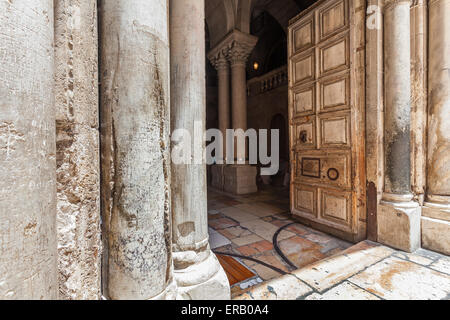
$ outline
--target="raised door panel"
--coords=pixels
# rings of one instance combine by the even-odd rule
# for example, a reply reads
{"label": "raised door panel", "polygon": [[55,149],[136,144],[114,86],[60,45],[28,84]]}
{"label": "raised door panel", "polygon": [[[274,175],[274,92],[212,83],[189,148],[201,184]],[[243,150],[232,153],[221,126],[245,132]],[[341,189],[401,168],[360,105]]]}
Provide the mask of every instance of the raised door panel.
{"label": "raised door panel", "polygon": [[346,109],[350,109],[350,81],[349,74],[345,72],[345,74],[324,79],[319,81],[320,93],[320,98],[319,103],[320,107],[320,112],[328,112]]}
{"label": "raised door panel", "polygon": [[331,36],[341,31],[347,27],[348,21],[348,0],[340,0],[334,2],[330,5],[325,6],[323,9],[319,10],[319,18],[320,42]]}
{"label": "raised door panel", "polygon": [[338,148],[351,148],[351,130],[350,113],[342,114],[330,114],[326,113],[319,116],[320,136],[320,148]]}
{"label": "raised door panel", "polygon": [[292,49],[291,54],[296,54],[303,50],[310,48],[314,45],[314,36],[315,38],[314,29],[314,15],[310,15],[309,17],[305,18],[303,22],[299,25],[293,28],[291,33]]}
{"label": "raised door panel", "polygon": [[339,192],[331,190],[324,189],[320,189],[319,203],[319,219],[323,222],[328,225],[344,231],[350,231],[352,228],[352,208],[351,193],[347,192]]}
{"label": "raised door panel", "polygon": [[313,217],[317,217],[317,189],[306,185],[295,185],[294,190],[294,213],[300,215]]}
{"label": "raised door panel", "polygon": [[320,78],[329,74],[343,70],[348,69],[350,65],[349,48],[349,37],[347,33],[344,37],[339,37],[320,45],[319,50],[319,66]]}
{"label": "raised door panel", "polygon": [[294,102],[293,100],[294,112],[294,118],[301,116],[310,115],[314,114],[316,109],[316,93],[314,84],[295,88],[293,90],[293,96]]}
{"label": "raised door panel", "polygon": [[306,81],[314,80],[315,76],[315,59],[314,51],[309,52],[293,58],[292,64],[292,68],[293,84],[296,85]]}
{"label": "raised door panel", "polygon": [[347,191],[351,190],[351,156],[350,152],[345,152],[325,154],[321,154],[317,152],[298,152],[296,155],[296,160],[294,180],[299,183],[307,184],[329,188],[336,188]]}

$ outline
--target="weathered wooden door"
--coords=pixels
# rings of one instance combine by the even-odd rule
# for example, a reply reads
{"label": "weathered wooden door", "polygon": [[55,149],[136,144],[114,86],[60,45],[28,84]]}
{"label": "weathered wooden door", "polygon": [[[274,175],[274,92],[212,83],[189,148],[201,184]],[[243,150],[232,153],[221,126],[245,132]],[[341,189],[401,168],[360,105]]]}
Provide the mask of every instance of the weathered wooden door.
{"label": "weathered wooden door", "polygon": [[320,1],[291,21],[289,29],[289,86],[290,104],[289,109],[290,123],[291,175],[291,212],[303,222],[351,241],[356,241],[365,238],[366,220],[365,200],[364,119],[365,100],[364,95],[364,27],[365,0],[329,0]]}

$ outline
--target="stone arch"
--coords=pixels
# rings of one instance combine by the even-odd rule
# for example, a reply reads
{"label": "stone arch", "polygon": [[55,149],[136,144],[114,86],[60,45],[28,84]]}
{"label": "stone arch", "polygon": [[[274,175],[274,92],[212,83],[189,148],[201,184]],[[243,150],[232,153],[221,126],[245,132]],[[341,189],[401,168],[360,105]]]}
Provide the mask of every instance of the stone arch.
{"label": "stone arch", "polygon": [[214,47],[224,37],[232,30],[235,28],[235,16],[236,16],[233,3],[236,1],[234,0],[209,0],[205,2],[206,20],[208,27],[210,37],[211,47]]}

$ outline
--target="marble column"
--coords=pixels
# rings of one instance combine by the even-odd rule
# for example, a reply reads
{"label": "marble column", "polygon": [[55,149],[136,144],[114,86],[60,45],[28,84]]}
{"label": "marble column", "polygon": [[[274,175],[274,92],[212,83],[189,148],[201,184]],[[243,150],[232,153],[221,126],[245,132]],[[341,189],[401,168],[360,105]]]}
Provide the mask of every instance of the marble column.
{"label": "marble column", "polygon": [[427,124],[427,25],[428,9],[427,11],[428,0],[416,0],[412,2],[411,11],[411,55],[412,59],[411,63],[412,103],[411,121],[412,141],[411,156],[412,179],[411,183],[412,187],[412,191],[417,201],[422,205],[424,200],[426,173],[426,140],[427,134],[426,130]]}
{"label": "marble column", "polygon": [[214,67],[216,68],[218,76],[218,119],[219,129],[222,134],[223,140],[223,148],[222,159],[216,159],[217,163],[211,166],[211,173],[212,177],[211,186],[219,190],[223,190],[224,183],[223,172],[225,165],[227,152],[226,151],[226,130],[230,128],[230,70],[228,61],[223,50],[213,51],[208,55],[208,57]]}
{"label": "marble column", "polygon": [[0,181],[0,300],[29,299],[56,299],[58,295],[57,272],[56,203],[56,158],[54,90],[54,62],[53,43],[54,37],[53,0],[37,0],[35,1],[0,1]]}
{"label": "marble column", "polygon": [[57,163],[57,196],[58,264],[59,290],[61,299],[86,300],[95,300],[100,298],[101,286],[101,276],[100,185],[98,102],[98,54],[97,0],[78,1],[74,0],[55,0],[55,75]]}
{"label": "marble column", "polygon": [[173,277],[171,214],[170,136],[169,51],[168,18],[168,0],[135,0],[132,5],[126,0],[103,0],[100,7],[101,97],[102,181],[103,220],[105,227],[106,248],[104,266],[104,293],[106,299],[175,299],[176,287]]}
{"label": "marble column", "polygon": [[[247,131],[247,96],[246,63],[250,54],[257,42],[257,38],[249,34],[247,34],[234,30],[228,38],[228,59],[230,63],[231,69],[232,119],[232,129],[239,130]],[[244,148],[237,148],[237,139],[235,139],[234,154],[235,164],[228,166],[224,168],[224,191],[236,194],[247,194],[257,192],[256,180],[257,168],[246,163],[247,157],[247,143]]]}
{"label": "marble column", "polygon": [[[219,300],[230,299],[230,288],[227,276],[209,246],[208,230],[207,205],[206,164],[193,162],[182,164],[172,163],[172,206],[174,277],[177,283],[179,299],[212,300]],[[203,139],[203,129],[200,133],[200,139],[195,138],[196,125],[204,129],[206,120],[205,52],[204,0],[170,0],[170,46],[171,68],[171,122],[172,130],[183,129],[192,136],[189,147],[194,151],[199,150],[201,155],[205,150],[205,143]],[[189,19],[186,19],[186,12],[189,12]]]}
{"label": "marble column", "polygon": [[450,71],[450,0],[430,0],[429,5],[429,73],[428,118],[428,145],[426,201],[423,208],[422,229],[422,246],[429,249],[438,251],[450,255]]}
{"label": "marble column", "polygon": [[410,8],[411,0],[387,0],[384,6],[384,53],[385,75],[384,150],[385,156],[384,169],[384,190],[378,216],[378,241],[396,248],[406,251],[413,251],[420,247],[420,208],[417,202],[413,201],[413,196],[411,189],[411,83]]}

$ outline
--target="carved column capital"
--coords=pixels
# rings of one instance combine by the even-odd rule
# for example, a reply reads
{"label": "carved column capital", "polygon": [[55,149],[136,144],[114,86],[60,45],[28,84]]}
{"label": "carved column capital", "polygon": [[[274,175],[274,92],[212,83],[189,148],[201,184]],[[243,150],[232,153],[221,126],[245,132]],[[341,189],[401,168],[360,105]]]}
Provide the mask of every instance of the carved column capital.
{"label": "carved column capital", "polygon": [[254,44],[250,43],[234,41],[230,44],[230,46],[227,53],[227,57],[231,65],[231,66],[240,65],[245,65],[254,47]]}
{"label": "carved column capital", "polygon": [[258,38],[254,36],[237,30],[233,30],[217,45],[208,53],[208,58],[217,69],[224,67],[224,57],[233,65],[240,65],[245,64],[251,52],[255,46],[258,40]]}
{"label": "carved column capital", "polygon": [[220,51],[212,54],[208,54],[208,58],[212,64],[218,72],[225,70],[228,70],[229,64],[228,60],[226,57],[226,56],[222,50]]}

